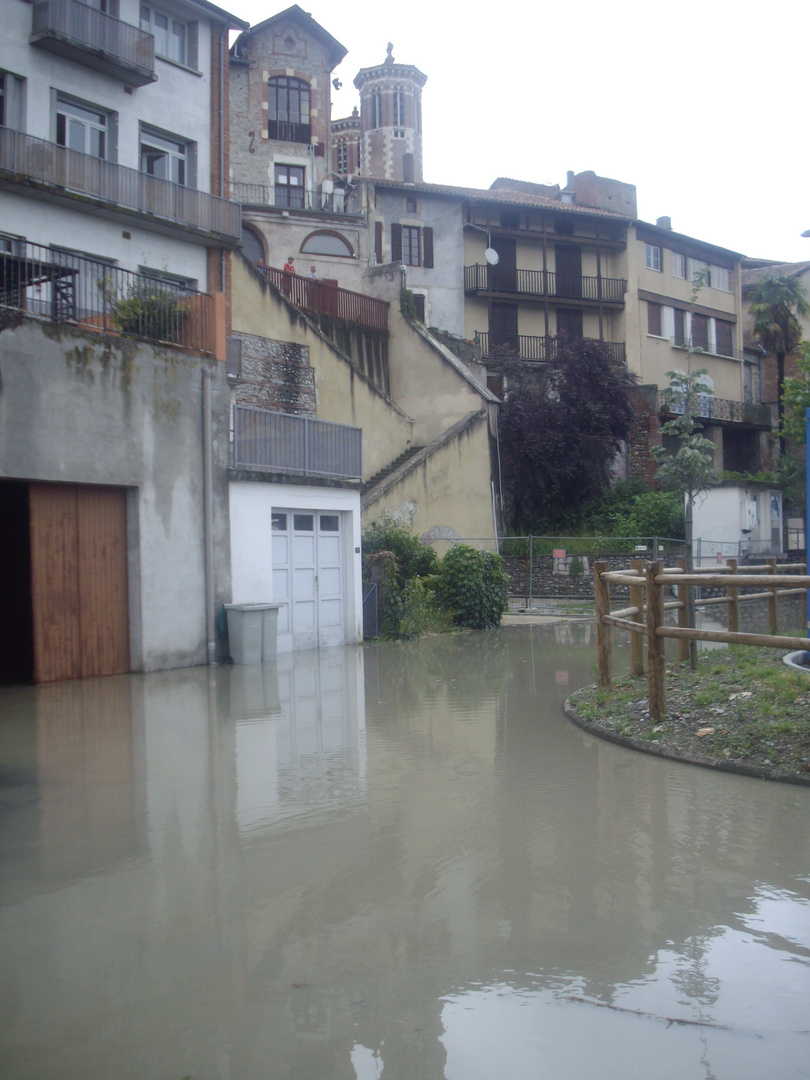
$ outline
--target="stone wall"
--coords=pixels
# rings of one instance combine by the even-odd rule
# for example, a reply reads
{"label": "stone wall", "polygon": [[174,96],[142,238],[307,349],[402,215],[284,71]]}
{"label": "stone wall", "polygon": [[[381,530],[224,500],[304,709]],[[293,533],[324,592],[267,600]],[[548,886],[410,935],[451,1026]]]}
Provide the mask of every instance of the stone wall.
{"label": "stone wall", "polygon": [[[532,598],[594,599],[594,562],[601,561],[606,563],[611,571],[628,569],[633,556],[629,553],[608,555],[587,555],[558,558],[548,555],[533,555],[530,570],[528,557],[519,556],[504,556],[504,563],[509,579],[509,596],[513,600]],[[617,597],[626,597],[630,594],[628,589],[613,585],[610,593]],[[670,554],[663,560],[667,567],[675,564],[676,555]]]}

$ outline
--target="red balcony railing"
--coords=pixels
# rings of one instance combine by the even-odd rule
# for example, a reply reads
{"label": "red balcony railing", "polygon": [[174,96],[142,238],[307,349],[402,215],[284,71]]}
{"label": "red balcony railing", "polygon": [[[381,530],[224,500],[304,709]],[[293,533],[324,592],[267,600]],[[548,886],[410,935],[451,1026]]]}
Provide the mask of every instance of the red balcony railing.
{"label": "red balcony railing", "polygon": [[369,329],[388,332],[388,304],[384,301],[313,279],[306,278],[271,267],[259,265],[258,269],[294,304],[313,316],[325,316]]}

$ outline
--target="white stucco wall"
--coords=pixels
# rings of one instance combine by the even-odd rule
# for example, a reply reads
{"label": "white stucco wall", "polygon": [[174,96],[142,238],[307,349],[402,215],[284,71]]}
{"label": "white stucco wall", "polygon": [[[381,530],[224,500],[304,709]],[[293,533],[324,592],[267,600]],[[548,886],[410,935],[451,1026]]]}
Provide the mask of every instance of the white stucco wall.
{"label": "white stucco wall", "polygon": [[352,643],[362,642],[362,593],[360,496],[358,491],[335,488],[242,481],[232,481],[229,486],[230,510],[232,603],[274,602],[273,579],[271,518],[273,509],[312,510],[341,513],[345,582],[345,642]]}

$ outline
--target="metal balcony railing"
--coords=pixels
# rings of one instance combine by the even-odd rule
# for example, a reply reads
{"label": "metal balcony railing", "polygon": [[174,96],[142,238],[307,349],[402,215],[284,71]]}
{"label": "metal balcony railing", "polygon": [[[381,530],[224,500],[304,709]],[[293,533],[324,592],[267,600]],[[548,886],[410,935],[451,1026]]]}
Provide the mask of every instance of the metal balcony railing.
{"label": "metal balcony railing", "polygon": [[241,207],[236,203],[85,154],[0,126],[0,177],[6,187],[16,185],[30,187],[32,183],[60,193],[71,193],[110,205],[123,216],[136,217],[143,227],[182,234],[184,238],[194,240],[194,231],[199,234],[199,242],[235,245],[241,240]]}
{"label": "metal balcony railing", "polygon": [[155,44],[153,36],[104,12],[76,0],[36,0],[33,13],[33,23],[30,43],[106,74],[131,87],[139,87],[155,81]]}
{"label": "metal balcony railing", "polygon": [[353,194],[341,188],[329,192],[309,191],[302,188],[293,188],[283,185],[272,185],[232,182],[230,186],[231,197],[239,203],[256,206],[271,206],[281,210],[305,210],[326,213],[348,214],[356,216],[362,212]]}
{"label": "metal balcony railing", "polygon": [[464,287],[466,293],[506,293],[517,295],[592,301],[614,304],[623,304],[627,285],[626,280],[599,276],[585,276],[561,274],[551,271],[502,268],[498,266],[476,264],[464,267]]}
{"label": "metal balcony railing", "polygon": [[22,241],[12,242],[10,251],[0,252],[0,327],[11,316],[18,314],[91,331],[126,335],[206,354],[213,353],[210,326],[210,296],[110,264]]}
{"label": "metal balcony railing", "polygon": [[259,264],[256,268],[288,297],[292,303],[314,316],[324,316],[350,323],[363,328],[387,332],[389,304],[384,301],[316,280],[311,279]]}
{"label": "metal balcony railing", "polygon": [[234,409],[234,468],[289,473],[312,476],[352,479],[362,479],[362,428],[355,427],[273,412],[265,409],[236,405]]}
{"label": "metal balcony railing", "polygon": [[[559,346],[556,338],[552,337],[504,334],[502,333],[476,332],[475,339],[482,349],[482,358],[507,360],[514,359],[544,362],[554,359]],[[625,342],[598,342],[607,349],[613,362],[625,364]],[[585,339],[593,341],[598,339]]]}
{"label": "metal balcony railing", "polygon": [[[692,403],[692,415],[702,419],[750,425],[767,430],[772,428],[772,415],[769,407],[760,403],[748,402],[717,398],[712,394],[697,394]],[[675,397],[668,399],[658,395],[657,407],[659,411],[675,415],[682,415],[684,411],[684,401]]]}

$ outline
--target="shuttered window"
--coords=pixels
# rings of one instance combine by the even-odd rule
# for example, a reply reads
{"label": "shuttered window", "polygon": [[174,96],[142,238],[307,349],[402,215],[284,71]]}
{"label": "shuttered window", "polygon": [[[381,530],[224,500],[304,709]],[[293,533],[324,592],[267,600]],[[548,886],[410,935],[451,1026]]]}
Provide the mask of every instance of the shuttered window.
{"label": "shuttered window", "polygon": [[729,357],[733,355],[733,324],[722,320],[715,320],[716,342],[716,350],[719,355]]}
{"label": "shuttered window", "polygon": [[380,221],[375,221],[375,260],[377,264],[381,264],[383,261],[383,223]]}
{"label": "shuttered window", "polygon": [[701,315],[693,314],[692,319],[692,347],[708,350],[709,346],[708,325],[708,317]]}
{"label": "shuttered window", "polygon": [[426,268],[434,268],[433,228],[404,225],[396,223],[391,225],[391,258],[393,262],[401,262],[409,266],[422,266]]}
{"label": "shuttered window", "polygon": [[647,308],[648,334],[658,336],[662,336],[662,305],[657,303],[647,302]]}

